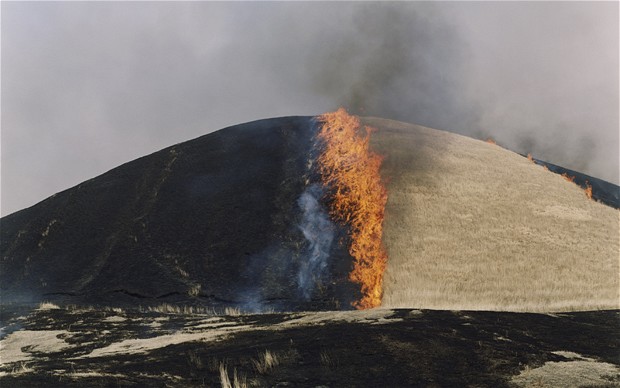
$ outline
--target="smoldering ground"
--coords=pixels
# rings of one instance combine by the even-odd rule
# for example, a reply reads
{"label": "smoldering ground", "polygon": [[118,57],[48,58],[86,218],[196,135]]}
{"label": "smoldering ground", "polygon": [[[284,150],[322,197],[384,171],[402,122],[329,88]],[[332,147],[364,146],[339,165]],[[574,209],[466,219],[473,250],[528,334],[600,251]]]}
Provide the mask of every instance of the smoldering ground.
{"label": "smoldering ground", "polygon": [[11,213],[127,161],[172,144],[224,127],[260,118],[288,115],[315,115],[344,105],[355,113],[392,118],[480,137],[493,137],[504,147],[618,183],[618,4],[585,2],[447,3],[188,3],[14,3],[2,3],[2,214]]}
{"label": "smoldering ground", "polygon": [[315,183],[307,187],[298,200],[298,204],[303,213],[299,228],[306,240],[306,246],[300,262],[297,279],[298,279],[298,286],[301,296],[306,300],[310,299],[316,285],[321,283],[324,279],[326,270],[329,263],[330,253],[336,232],[336,226],[330,219],[326,211],[320,202],[323,196],[324,191],[320,184]]}
{"label": "smoldering ground", "polygon": [[316,160],[323,146],[316,138],[320,124],[315,120],[310,120],[311,125],[306,129],[312,138],[304,145],[300,145],[300,149],[306,148],[305,154],[297,156],[305,159],[305,166],[297,178],[302,184],[294,205],[288,218],[288,230],[261,252],[250,256],[246,267],[241,277],[245,283],[236,297],[243,311],[261,312],[270,310],[281,311],[293,310],[302,306],[306,309],[329,306],[333,308],[351,308],[351,300],[357,292],[349,292],[352,286],[340,272],[344,269],[349,270],[350,258],[346,251],[346,228],[333,222],[328,214],[326,202],[327,187],[322,184],[320,175],[316,169]]}

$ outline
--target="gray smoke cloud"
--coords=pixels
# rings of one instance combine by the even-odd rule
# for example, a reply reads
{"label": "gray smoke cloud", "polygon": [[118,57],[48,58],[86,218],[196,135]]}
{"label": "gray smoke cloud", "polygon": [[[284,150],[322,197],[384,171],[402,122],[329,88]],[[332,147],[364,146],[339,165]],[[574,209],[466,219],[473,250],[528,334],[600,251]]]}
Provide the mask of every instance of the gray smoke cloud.
{"label": "gray smoke cloud", "polygon": [[294,2],[289,3],[147,2],[2,2],[1,46],[2,82],[1,215],[32,205],[46,197],[150,152],[231,125],[267,117],[320,114],[343,105],[355,113],[397,119],[483,138],[489,135],[508,148],[619,184],[618,105],[618,2],[462,2],[336,3]]}
{"label": "gray smoke cloud", "polygon": [[298,204],[302,212],[302,218],[299,227],[306,240],[307,246],[305,250],[300,257],[300,261],[298,273],[298,286],[301,296],[306,300],[310,300],[316,285],[321,283],[329,263],[330,251],[335,235],[335,225],[331,222],[327,213],[319,201],[324,192],[320,184],[312,184],[307,187],[298,200]]}

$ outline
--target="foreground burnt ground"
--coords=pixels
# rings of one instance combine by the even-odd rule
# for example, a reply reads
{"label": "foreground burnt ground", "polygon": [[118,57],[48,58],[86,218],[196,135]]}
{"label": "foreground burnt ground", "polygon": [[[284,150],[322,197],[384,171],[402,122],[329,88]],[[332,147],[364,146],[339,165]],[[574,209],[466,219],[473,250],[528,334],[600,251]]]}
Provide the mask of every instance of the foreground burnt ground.
{"label": "foreground burnt ground", "polygon": [[0,350],[0,382],[2,386],[220,386],[223,380],[254,386],[336,387],[345,386],[524,386],[536,384],[540,386],[618,386],[620,382],[618,343],[620,338],[619,311],[611,311],[547,314],[414,310],[410,309],[241,315],[237,310],[229,310],[227,315],[165,313],[145,310],[51,308],[27,312],[4,306]]}

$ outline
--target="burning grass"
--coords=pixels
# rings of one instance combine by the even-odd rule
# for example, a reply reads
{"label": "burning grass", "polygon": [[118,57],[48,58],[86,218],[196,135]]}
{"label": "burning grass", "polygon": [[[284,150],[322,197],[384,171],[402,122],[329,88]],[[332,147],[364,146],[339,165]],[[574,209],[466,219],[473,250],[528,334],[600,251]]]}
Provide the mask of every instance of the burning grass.
{"label": "burning grass", "polygon": [[593,194],[592,191],[592,186],[588,183],[590,182],[586,181],[586,188],[584,190],[586,194],[586,196],[590,199],[592,199]]}
{"label": "burning grass", "polygon": [[[560,175],[567,181],[575,184],[583,188],[584,191],[588,199],[593,200],[593,196],[592,187],[587,180],[585,183],[585,187],[580,186],[576,181],[575,183],[575,176],[572,176],[567,173],[564,173]],[[537,163],[536,162],[530,153],[528,153],[527,158],[530,162],[535,163]],[[548,167],[543,164],[541,165],[546,171],[550,171]]]}
{"label": "burning grass", "polygon": [[322,151],[318,159],[319,169],[323,184],[328,187],[331,216],[339,222],[347,226],[350,232],[350,241],[349,252],[354,259],[354,267],[349,276],[350,280],[361,285],[362,298],[353,304],[357,309],[372,308],[381,305],[383,273],[386,267],[387,255],[382,243],[384,211],[387,200],[387,191],[382,183],[379,171],[383,158],[369,149],[369,142],[372,129],[368,127],[361,129],[359,119],[349,114],[342,108],[337,111],[319,116],[322,126],[318,136],[322,144]]}
{"label": "burning grass", "polygon": [[563,173],[562,176],[563,178],[569,182],[574,182],[575,177],[573,176],[568,175],[567,173]]}

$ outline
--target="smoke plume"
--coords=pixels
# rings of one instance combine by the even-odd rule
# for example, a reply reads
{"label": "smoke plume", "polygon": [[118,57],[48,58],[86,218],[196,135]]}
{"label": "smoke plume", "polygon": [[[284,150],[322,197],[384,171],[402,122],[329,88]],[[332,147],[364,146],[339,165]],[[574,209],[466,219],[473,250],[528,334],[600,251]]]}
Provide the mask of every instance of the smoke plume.
{"label": "smoke plume", "polygon": [[328,215],[323,208],[319,201],[323,194],[323,190],[319,184],[312,184],[307,187],[298,200],[298,204],[303,213],[301,222],[299,228],[306,240],[307,244],[305,249],[301,256],[298,275],[298,285],[300,294],[305,300],[309,300],[314,290],[316,284],[320,284],[325,274],[335,233],[335,226],[329,219]]}
{"label": "smoke plume", "polygon": [[2,2],[2,215],[21,209],[120,164],[173,144],[228,126],[261,118],[291,115],[316,115],[345,106],[352,113],[390,118],[484,138],[491,136],[502,146],[619,184],[618,95],[618,2],[117,2]]}

